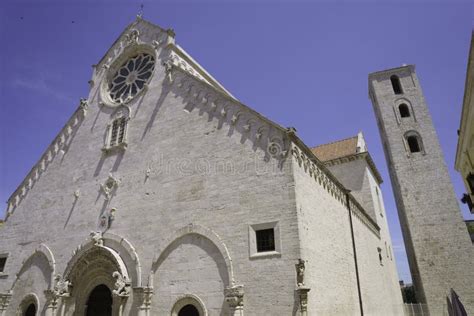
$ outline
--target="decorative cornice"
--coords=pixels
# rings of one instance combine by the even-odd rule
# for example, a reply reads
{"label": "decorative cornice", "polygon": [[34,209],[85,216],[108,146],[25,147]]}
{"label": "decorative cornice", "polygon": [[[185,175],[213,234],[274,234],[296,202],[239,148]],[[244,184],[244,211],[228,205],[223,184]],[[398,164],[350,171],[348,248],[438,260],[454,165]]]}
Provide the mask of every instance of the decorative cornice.
{"label": "decorative cornice", "polygon": [[255,146],[262,148],[265,152],[265,159],[272,157],[280,161],[285,159],[289,151],[289,140],[286,129],[273,122],[230,96],[226,93],[218,89],[208,82],[172,63],[169,63],[170,69],[168,75],[171,79],[168,82],[184,100],[186,107],[198,108],[203,111],[209,112],[209,116],[220,120],[227,123],[230,127],[249,138],[251,138]]}
{"label": "decorative cornice", "polygon": [[[303,170],[320,185],[334,198],[348,209],[354,214],[380,239],[380,229],[376,222],[370,217],[364,209],[350,193],[332,174],[305,144],[293,133],[291,137],[293,141],[292,154],[300,167],[305,169]],[[346,194],[349,198],[349,205],[347,205],[346,198]]]}
{"label": "decorative cornice", "polygon": [[74,113],[42,155],[38,162],[33,167],[21,183],[9,198],[7,202],[6,221],[10,215],[11,215],[42,175],[60,152],[64,155],[67,151],[72,140],[77,130],[83,121],[87,113],[88,103],[86,99],[81,99],[80,103]]}

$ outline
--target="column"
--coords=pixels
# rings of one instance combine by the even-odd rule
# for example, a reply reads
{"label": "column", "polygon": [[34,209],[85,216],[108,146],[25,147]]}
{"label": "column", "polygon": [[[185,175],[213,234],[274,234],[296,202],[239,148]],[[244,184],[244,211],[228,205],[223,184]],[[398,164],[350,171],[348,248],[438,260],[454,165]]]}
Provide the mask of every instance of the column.
{"label": "column", "polygon": [[0,293],[0,316],[6,316],[6,309],[8,308],[11,298],[12,295],[10,291],[5,292],[7,293]]}
{"label": "column", "polygon": [[228,304],[230,312],[229,316],[242,316],[244,315],[243,306],[243,302],[244,292],[243,285],[234,285],[225,289],[225,299]]}
{"label": "column", "polygon": [[137,316],[150,316],[151,303],[151,299],[153,295],[153,288],[151,287],[137,287],[133,288],[133,294],[134,300],[135,300],[139,303]]}

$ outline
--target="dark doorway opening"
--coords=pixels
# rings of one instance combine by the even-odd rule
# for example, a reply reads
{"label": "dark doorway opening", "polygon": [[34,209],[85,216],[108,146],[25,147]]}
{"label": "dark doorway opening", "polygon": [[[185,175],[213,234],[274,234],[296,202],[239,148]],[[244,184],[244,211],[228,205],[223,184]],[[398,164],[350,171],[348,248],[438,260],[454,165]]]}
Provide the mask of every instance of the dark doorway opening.
{"label": "dark doorway opening", "polygon": [[199,313],[199,312],[195,306],[191,304],[187,304],[189,305],[186,305],[179,311],[178,316],[200,316]]}
{"label": "dark doorway opening", "polygon": [[89,296],[86,306],[86,316],[112,316],[112,294],[109,288],[105,285],[102,284],[95,287]]}
{"label": "dark doorway opening", "polygon": [[35,304],[31,303],[27,308],[24,314],[24,316],[36,316],[36,308]]}

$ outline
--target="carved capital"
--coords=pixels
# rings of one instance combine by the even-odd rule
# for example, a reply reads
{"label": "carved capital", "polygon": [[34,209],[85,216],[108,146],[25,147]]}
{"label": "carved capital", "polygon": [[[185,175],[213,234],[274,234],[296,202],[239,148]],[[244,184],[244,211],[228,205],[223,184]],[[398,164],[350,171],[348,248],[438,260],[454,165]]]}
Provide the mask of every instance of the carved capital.
{"label": "carved capital", "polygon": [[235,285],[233,286],[227,287],[225,290],[225,299],[231,309],[243,309],[243,305],[244,291],[243,285]]}
{"label": "carved capital", "polygon": [[300,315],[302,316],[306,316],[307,314],[308,297],[308,293],[310,290],[310,288],[309,287],[305,287],[301,286],[303,287],[298,287],[296,290],[299,301]]}
{"label": "carved capital", "polygon": [[10,291],[5,292],[7,293],[0,293],[0,311],[5,311],[9,305],[12,295]]}
{"label": "carved capital", "polygon": [[134,289],[133,287],[134,298],[136,298],[138,303],[139,303],[139,309],[142,310],[149,310],[151,306],[152,301],[151,300],[154,293],[152,287],[135,287]]}
{"label": "carved capital", "polygon": [[130,288],[131,283],[130,279],[126,276],[117,271],[113,272],[112,277],[116,279],[114,287],[114,290],[112,291],[113,295],[124,298],[129,296],[130,295],[131,287]]}
{"label": "carved capital", "polygon": [[52,292],[51,290],[51,295],[55,296],[56,298],[61,297],[69,297],[71,292],[72,284],[69,280],[65,280],[60,274],[57,274],[54,279],[55,283],[54,284]]}
{"label": "carved capital", "polygon": [[46,305],[46,309],[55,310],[56,310],[58,303],[58,299],[60,298],[56,294],[54,290],[45,290],[44,292],[46,300],[45,305]]}
{"label": "carved capital", "polygon": [[93,242],[94,242],[94,246],[103,246],[103,239],[102,232],[96,232],[92,231],[90,234],[90,237]]}

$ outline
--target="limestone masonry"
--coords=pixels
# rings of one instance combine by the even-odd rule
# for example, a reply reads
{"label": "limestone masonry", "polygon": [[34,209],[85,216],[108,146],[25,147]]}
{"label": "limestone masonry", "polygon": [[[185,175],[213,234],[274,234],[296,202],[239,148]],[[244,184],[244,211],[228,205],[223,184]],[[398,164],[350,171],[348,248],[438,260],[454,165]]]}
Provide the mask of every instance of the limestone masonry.
{"label": "limestone masonry", "polygon": [[[0,315],[7,315],[353,315],[403,315],[403,307],[380,185],[382,180],[368,152],[362,133],[348,140],[310,149],[295,134],[295,130],[281,127],[242,104],[176,44],[174,34],[137,17],[94,68],[88,97],[80,102],[76,111],[8,201],[6,220],[0,230]],[[439,203],[454,210],[455,198],[442,202],[427,201],[425,208],[439,225],[443,213],[432,205]],[[428,158],[435,138],[427,134],[424,143]],[[432,191],[433,197],[451,188],[443,182]],[[442,276],[436,261],[433,269]],[[420,182],[425,191],[428,184]]]}
{"label": "limestone masonry", "polygon": [[410,65],[369,74],[369,94],[373,104],[386,157],[398,210],[417,298],[428,305],[430,315],[446,315],[446,299],[451,288],[457,292],[469,315],[474,314],[474,250],[457,202],[433,124],[424,99],[414,66]]}

